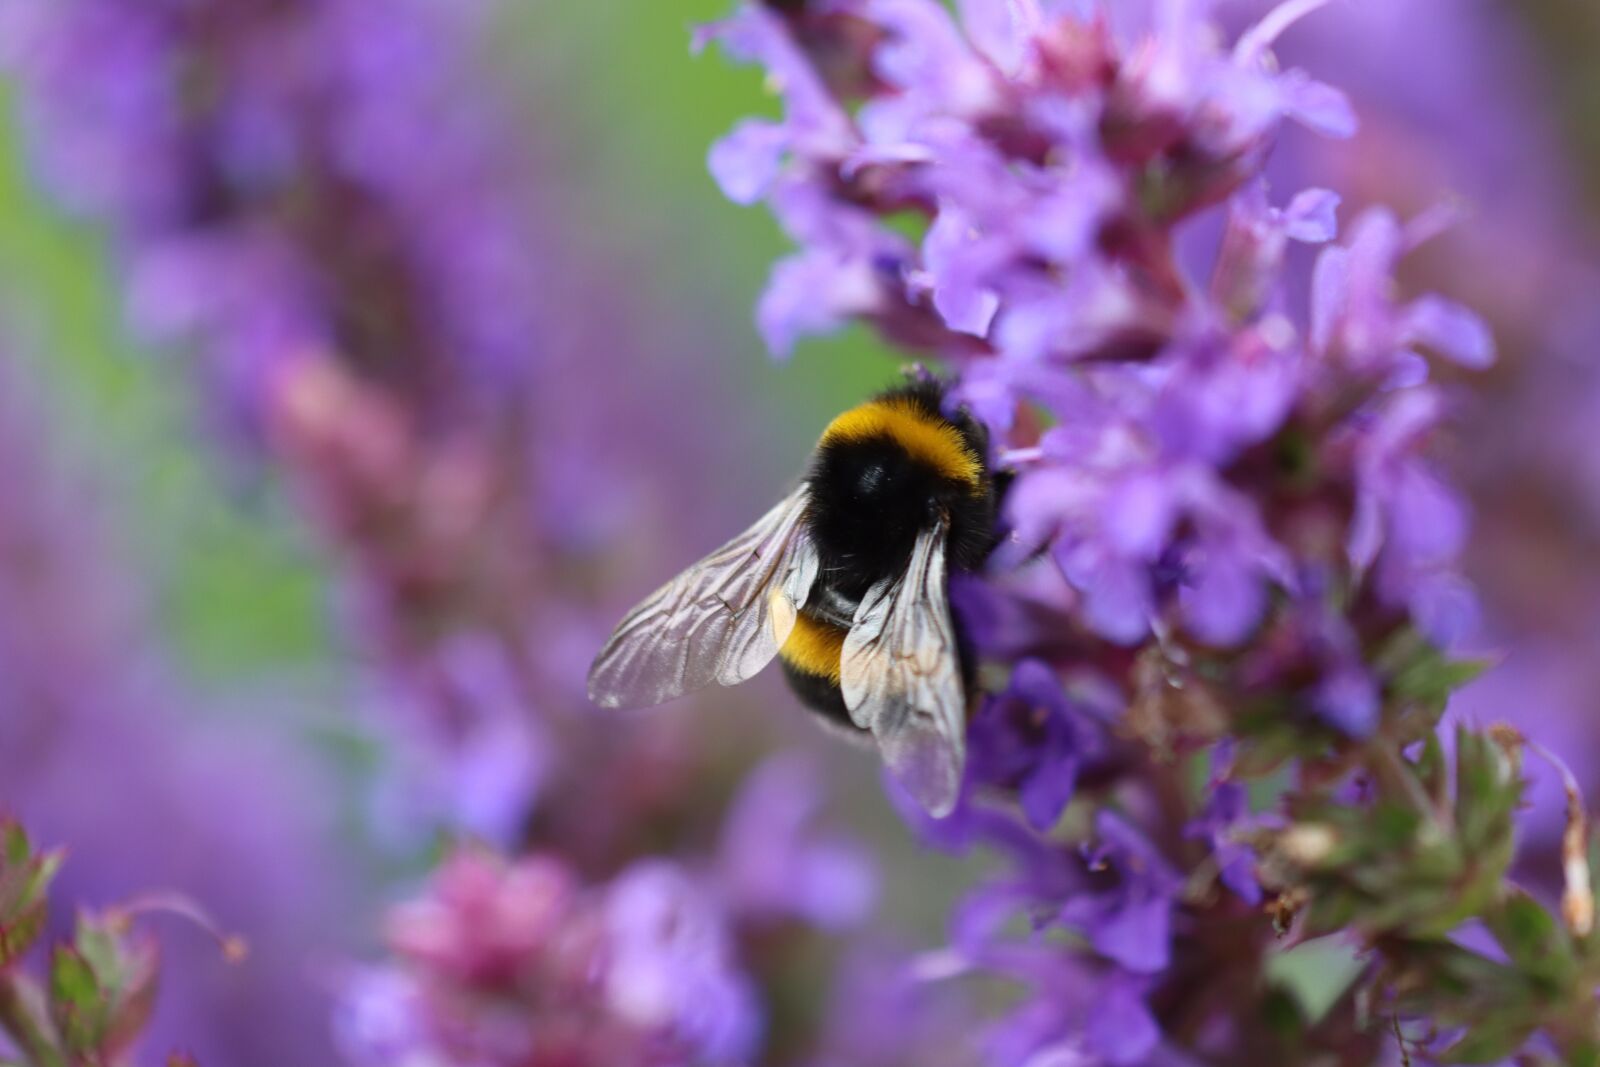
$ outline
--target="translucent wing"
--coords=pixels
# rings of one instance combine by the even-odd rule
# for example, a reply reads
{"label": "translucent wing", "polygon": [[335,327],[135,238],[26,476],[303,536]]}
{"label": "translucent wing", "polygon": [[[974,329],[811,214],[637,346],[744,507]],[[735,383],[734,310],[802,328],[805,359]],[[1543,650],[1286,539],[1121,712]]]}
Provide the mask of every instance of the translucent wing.
{"label": "translucent wing", "polygon": [[920,534],[905,575],[875,584],[859,605],[842,651],[841,686],[845,702],[855,724],[872,732],[888,767],[932,815],[947,815],[957,799],[963,770],[966,698],[959,667],[957,645],[947,599],[946,522]]}
{"label": "translucent wing", "polygon": [[748,679],[774,658],[787,637],[818,573],[819,561],[801,523],[810,496],[803,485],[748,529],[651,595],[622,620],[595,659],[588,678],[588,693],[593,702],[609,707],[654,705],[714,683],[729,686]]}

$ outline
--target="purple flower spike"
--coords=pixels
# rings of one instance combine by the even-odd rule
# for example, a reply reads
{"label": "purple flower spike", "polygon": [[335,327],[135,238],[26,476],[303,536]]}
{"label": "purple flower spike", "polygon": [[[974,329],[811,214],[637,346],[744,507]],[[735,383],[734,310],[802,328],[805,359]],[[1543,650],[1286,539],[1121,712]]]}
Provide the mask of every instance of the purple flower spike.
{"label": "purple flower spike", "polygon": [[[832,0],[741,9],[786,42],[763,44],[781,89],[799,57],[801,97],[821,88],[843,133],[808,147],[760,125],[741,125],[713,163],[733,200],[765,199],[800,248],[776,270],[758,318],[774,353],[787,357],[801,336],[862,320],[918,357],[943,361],[951,399],[985,427],[1001,483],[999,541],[983,572],[952,584],[952,607],[975,662],[967,776],[955,811],[931,820],[891,784],[894,803],[926,844],[960,854],[988,846],[1012,867],[963,898],[951,924],[951,947],[927,967],[946,976],[980,969],[1025,983],[1030,995],[984,1038],[991,1063],[1029,1067],[1360,1059],[1378,1055],[1343,997],[1329,1023],[1266,1033],[1269,946],[1305,897],[1313,925],[1342,897],[1306,892],[1262,843],[1319,802],[1373,804],[1346,770],[1429,725],[1455,670],[1437,661],[1480,624],[1475,594],[1459,575],[1470,510],[1428,451],[1447,414],[1432,360],[1481,369],[1496,353],[1489,326],[1455,300],[1401,284],[1402,261],[1458,213],[1428,210],[1407,225],[1382,205],[1341,220],[1338,187],[1373,202],[1364,180],[1394,116],[1380,117],[1358,169],[1267,166],[1281,139],[1307,161],[1326,158],[1281,135],[1293,124],[1332,139],[1358,132],[1352,98],[1286,58],[1314,32],[1354,16],[1323,0],[1246,4],[1254,23],[1232,38],[1221,23],[1239,12],[1207,0]],[[1285,795],[1280,811],[1250,812],[1251,795]],[[1190,771],[1209,753],[1214,773],[1198,783]],[[1294,841],[1316,855],[1321,826]]]}

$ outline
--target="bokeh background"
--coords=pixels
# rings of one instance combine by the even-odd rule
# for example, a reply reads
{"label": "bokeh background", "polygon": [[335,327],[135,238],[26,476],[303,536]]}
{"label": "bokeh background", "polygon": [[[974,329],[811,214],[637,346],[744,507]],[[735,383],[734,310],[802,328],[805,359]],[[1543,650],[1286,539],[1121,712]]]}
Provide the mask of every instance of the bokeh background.
{"label": "bokeh background", "polygon": [[[228,967],[203,936],[175,927],[154,1044],[184,1044],[211,1064],[335,1064],[335,1006],[355,964],[377,952],[384,906],[412,891],[456,826],[517,846],[565,847],[588,876],[605,878],[636,854],[702,851],[739,778],[771,750],[810,752],[831,817],[879,856],[882,923],[913,944],[931,944],[963,873],[957,862],[918,855],[881,797],[871,759],[820,740],[771,677],[742,692],[663,712],[669,725],[624,723],[664,791],[689,791],[697,816],[626,789],[641,779],[595,749],[592,726],[560,745],[518,716],[572,715],[585,659],[626,604],[767,506],[829,416],[895,376],[898,360],[861,329],[809,345],[783,366],[765,356],[751,313],[782,238],[764,213],[727,204],[705,172],[706,148],[738,118],[775,108],[756,73],[689,52],[689,27],[724,13],[724,0],[558,3],[513,0],[500,6],[472,66],[533,161],[512,169],[519,223],[550,241],[532,316],[515,322],[528,362],[546,367],[529,419],[548,426],[545,484],[565,484],[538,523],[547,567],[519,573],[523,595],[572,604],[537,623],[540,655],[569,664],[542,691],[558,711],[494,697],[512,724],[445,738],[367,618],[362,566],[318,487],[288,474],[270,430],[232,423],[197,350],[138,329],[126,227],[74,206],[38,153],[38,83],[0,80],[0,803],[71,852],[65,896],[98,904],[156,887],[189,892],[254,946],[248,964]],[[1328,151],[1290,137],[1276,167],[1339,189],[1352,205],[1382,198],[1413,214],[1458,197],[1465,218],[1418,260],[1416,283],[1481,307],[1494,322],[1503,359],[1464,396],[1447,458],[1471,487],[1480,522],[1471,567],[1486,602],[1480,644],[1504,662],[1461,698],[1457,714],[1519,722],[1600,787],[1600,286],[1595,223],[1600,176],[1600,9],[1582,0],[1342,0],[1289,35],[1284,56],[1351,90],[1365,125],[1356,145]],[[1547,841],[1560,823],[1555,796],[1545,786],[1533,801]],[[476,551],[470,527],[442,552]],[[382,436],[346,411],[335,422]],[[1240,21],[1260,4],[1222,5]]]}

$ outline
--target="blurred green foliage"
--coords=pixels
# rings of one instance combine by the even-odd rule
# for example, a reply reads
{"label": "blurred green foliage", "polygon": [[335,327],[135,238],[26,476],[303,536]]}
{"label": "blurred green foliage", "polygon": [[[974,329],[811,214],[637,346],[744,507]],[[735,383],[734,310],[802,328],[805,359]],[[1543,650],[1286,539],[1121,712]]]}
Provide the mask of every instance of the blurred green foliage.
{"label": "blurred green foliage", "polygon": [[95,229],[66,220],[41,193],[24,163],[9,92],[0,92],[0,271],[6,280],[2,319],[11,351],[45,379],[45,393],[58,402],[52,417],[60,436],[51,445],[79,454],[117,509],[116,530],[137,567],[148,576],[160,618],[171,630],[186,660],[203,677],[216,678],[278,664],[307,662],[324,646],[321,577],[272,494],[239,483],[243,470],[227,472],[214,456],[195,447],[199,423],[181,365],[138,348],[122,327],[112,261]]}
{"label": "blurred green foliage", "polygon": [[1546,54],[1541,69],[1553,108],[1558,112],[1578,164],[1586,172],[1585,181],[1591,205],[1600,205],[1600,120],[1600,63],[1595,62],[1600,45],[1600,8],[1590,0],[1533,0],[1512,5],[1532,26],[1537,46]]}

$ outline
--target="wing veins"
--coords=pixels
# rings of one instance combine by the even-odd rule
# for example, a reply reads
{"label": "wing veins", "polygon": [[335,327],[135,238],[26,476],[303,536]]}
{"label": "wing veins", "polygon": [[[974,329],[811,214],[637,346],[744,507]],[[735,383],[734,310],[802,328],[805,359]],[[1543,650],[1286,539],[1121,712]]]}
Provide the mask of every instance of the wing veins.
{"label": "wing veins", "polygon": [[[809,499],[803,485],[749,528],[656,591],[623,619],[597,657],[590,673],[590,698],[608,707],[658,703],[714,682],[727,685],[746,679],[776,655],[818,572],[815,550],[806,537],[802,521]],[[783,605],[773,602],[780,593]]]}
{"label": "wing veins", "polygon": [[905,574],[878,583],[861,601],[845,643],[841,665],[841,689],[853,722],[874,734],[889,766],[924,806],[936,814],[948,813],[957,796],[964,757],[965,702],[947,596],[946,521],[920,534]]}

